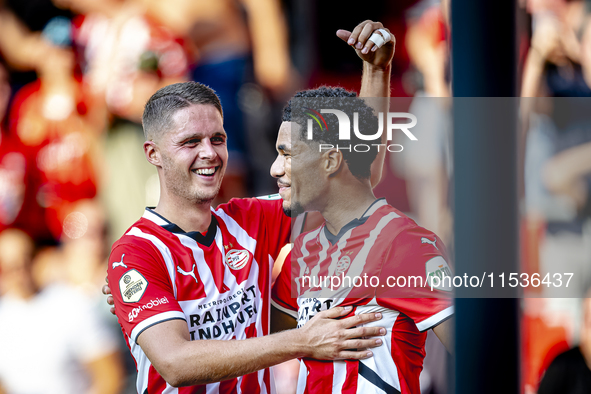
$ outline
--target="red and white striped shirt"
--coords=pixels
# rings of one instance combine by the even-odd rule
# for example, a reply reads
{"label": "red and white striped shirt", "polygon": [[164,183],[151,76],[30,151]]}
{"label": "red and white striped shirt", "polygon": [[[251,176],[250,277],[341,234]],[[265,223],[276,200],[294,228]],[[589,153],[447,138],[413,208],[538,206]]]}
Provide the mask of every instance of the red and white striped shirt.
{"label": "red and white striped shirt", "polygon": [[154,368],[136,341],[139,335],[150,326],[176,318],[186,321],[192,340],[215,339],[221,340],[240,339],[263,336],[269,334],[270,290],[272,265],[282,246],[289,242],[290,220],[282,211],[282,201],[278,195],[263,199],[234,199],[212,211],[212,222],[205,235],[197,232],[187,233],[150,209],[113,245],[109,261],[108,276],[116,306],[116,313],[130,351],[137,364],[137,393],[275,393],[271,371],[267,369],[223,382],[191,387],[174,388],[167,384]]}
{"label": "red and white striped shirt", "polygon": [[[420,393],[419,378],[425,354],[426,331],[453,315],[449,289],[432,290],[422,285],[399,287],[387,277],[406,278],[419,277],[424,280],[431,275],[450,274],[444,245],[432,232],[420,227],[412,220],[382,200],[377,200],[360,219],[356,219],[344,227],[336,237],[330,234],[324,225],[313,231],[298,236],[291,253],[273,287],[272,297],[274,306],[298,319],[298,327],[307,323],[315,313],[337,306],[354,306],[350,315],[371,312],[382,312],[383,319],[367,325],[386,327],[387,333],[382,337],[383,345],[373,349],[374,357],[360,361],[323,361],[305,358],[301,360],[297,393]],[[338,282],[322,282],[328,277],[352,278],[345,285],[335,286]]]}

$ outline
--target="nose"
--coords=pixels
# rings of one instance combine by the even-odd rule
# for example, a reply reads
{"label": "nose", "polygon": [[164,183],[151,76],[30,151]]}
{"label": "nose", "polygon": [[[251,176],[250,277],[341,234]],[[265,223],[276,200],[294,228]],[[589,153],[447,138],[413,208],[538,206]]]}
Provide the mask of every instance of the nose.
{"label": "nose", "polygon": [[279,178],[284,175],[285,170],[284,169],[284,158],[280,155],[278,155],[272,165],[270,169],[270,175],[276,178]]}
{"label": "nose", "polygon": [[209,138],[206,138],[201,141],[199,153],[199,158],[205,160],[210,160],[216,157],[217,153],[214,148]]}

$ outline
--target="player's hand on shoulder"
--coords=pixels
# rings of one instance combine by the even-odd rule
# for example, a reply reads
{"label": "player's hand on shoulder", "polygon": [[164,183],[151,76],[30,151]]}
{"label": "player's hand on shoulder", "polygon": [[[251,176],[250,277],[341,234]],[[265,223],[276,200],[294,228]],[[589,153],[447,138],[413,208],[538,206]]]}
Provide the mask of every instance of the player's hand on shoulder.
{"label": "player's hand on shoulder", "polygon": [[110,307],[110,312],[114,315],[116,315],[113,296],[111,294],[111,290],[109,286],[108,279],[108,277],[105,278],[105,283],[102,288],[102,293],[107,296],[106,301],[107,303]]}
{"label": "player's hand on shoulder", "polygon": [[379,68],[385,68],[390,65],[394,54],[396,41],[394,36],[382,23],[366,20],[357,25],[352,31],[342,30],[337,31],[337,36],[354,48],[358,56],[367,63]]}
{"label": "player's hand on shoulder", "polygon": [[356,315],[338,320],[351,312],[351,307],[335,307],[318,313],[300,329],[305,344],[308,350],[308,357],[327,360],[350,359],[364,359],[372,356],[371,348],[381,346],[383,341],[377,337],[387,334],[384,327],[357,327],[368,323],[373,322],[381,319],[381,313],[368,313]]}

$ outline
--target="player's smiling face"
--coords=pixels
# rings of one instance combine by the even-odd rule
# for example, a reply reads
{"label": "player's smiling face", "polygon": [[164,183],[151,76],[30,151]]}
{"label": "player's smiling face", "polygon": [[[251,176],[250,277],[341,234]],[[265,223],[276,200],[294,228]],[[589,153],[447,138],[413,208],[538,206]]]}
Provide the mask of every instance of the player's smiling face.
{"label": "player's smiling face", "polygon": [[287,215],[295,216],[305,210],[316,210],[314,202],[318,199],[319,192],[322,188],[319,184],[322,178],[319,173],[320,155],[316,154],[314,148],[299,138],[299,125],[293,122],[283,122],[279,130],[276,145],[278,155],[271,168],[271,175],[277,179],[279,193],[283,200],[283,208]]}
{"label": "player's smiling face", "polygon": [[289,216],[291,212],[291,131],[291,122],[283,122],[280,127],[276,143],[277,157],[271,167],[270,172],[273,177],[277,178],[277,182],[279,189],[279,193],[283,201],[283,209]]}
{"label": "player's smiling face", "polygon": [[212,105],[195,104],[179,110],[172,117],[173,123],[169,131],[163,134],[157,143],[160,148],[162,160],[161,168],[167,193],[198,203],[211,202],[217,194],[221,185],[228,157],[226,141],[226,134],[223,128],[223,120],[219,111]]}

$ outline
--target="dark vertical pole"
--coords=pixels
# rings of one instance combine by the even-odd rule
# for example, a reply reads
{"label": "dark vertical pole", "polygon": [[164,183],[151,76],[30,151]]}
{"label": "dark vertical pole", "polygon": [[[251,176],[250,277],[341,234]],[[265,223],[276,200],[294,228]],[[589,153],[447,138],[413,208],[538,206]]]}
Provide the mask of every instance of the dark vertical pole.
{"label": "dark vertical pole", "polygon": [[[452,87],[454,98],[454,153],[455,261],[457,273],[482,276],[483,272],[496,274],[518,272],[518,229],[516,148],[517,100],[512,98],[516,95],[516,0],[451,0]],[[516,298],[494,298],[514,295],[510,293],[500,294],[498,280],[493,291],[466,292],[470,289],[458,289],[456,303],[454,392],[460,394],[519,393],[519,336],[518,303]]]}

